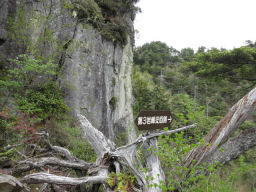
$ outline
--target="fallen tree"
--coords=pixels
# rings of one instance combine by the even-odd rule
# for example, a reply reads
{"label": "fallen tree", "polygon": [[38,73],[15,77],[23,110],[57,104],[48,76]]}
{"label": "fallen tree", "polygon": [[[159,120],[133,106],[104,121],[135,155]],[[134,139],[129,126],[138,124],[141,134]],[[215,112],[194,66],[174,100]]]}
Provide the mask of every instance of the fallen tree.
{"label": "fallen tree", "polygon": [[[95,184],[104,184],[104,191],[112,191],[111,187],[107,184],[107,179],[111,172],[119,173],[128,170],[136,177],[136,185],[131,186],[133,191],[160,192],[161,183],[165,181],[165,177],[158,156],[148,149],[152,147],[157,148],[157,138],[161,135],[171,134],[195,127],[196,125],[192,125],[173,130],[164,131],[157,133],[142,134],[132,143],[119,147],[105,137],[102,133],[92,126],[90,122],[83,116],[78,114],[77,118],[83,129],[84,137],[94,149],[98,157],[95,163],[88,163],[78,159],[71,154],[67,149],[52,145],[49,140],[49,135],[46,133],[39,134],[47,144],[49,149],[61,155],[64,159],[53,157],[34,159],[29,159],[19,162],[19,166],[13,169],[10,173],[32,170],[33,169],[40,169],[44,172],[39,172],[27,175],[20,179],[20,182],[24,184],[45,183],[59,185],[79,185],[88,183]],[[254,128],[243,132],[232,139],[228,140],[236,130],[256,108],[256,87],[233,106],[227,114],[209,133],[204,139],[205,143],[190,151],[184,160],[184,163],[188,168],[187,176],[191,166],[197,166],[205,162],[209,164],[218,161],[225,163],[238,156],[250,148],[256,145],[256,129]],[[87,177],[75,178],[51,174],[46,172],[43,167],[46,165],[51,165],[71,168],[75,170],[86,171]],[[143,146],[146,148],[144,163],[142,166],[138,156],[138,149]],[[224,148],[224,151],[220,151],[219,148]],[[147,179],[148,177],[154,179]]]}

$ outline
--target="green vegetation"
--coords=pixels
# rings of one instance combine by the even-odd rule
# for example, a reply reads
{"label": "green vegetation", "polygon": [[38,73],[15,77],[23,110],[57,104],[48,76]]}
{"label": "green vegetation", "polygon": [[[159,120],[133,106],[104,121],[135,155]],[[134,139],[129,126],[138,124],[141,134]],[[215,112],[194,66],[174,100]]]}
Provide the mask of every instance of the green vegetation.
{"label": "green vegetation", "polygon": [[256,66],[255,68],[256,60],[256,49],[251,47],[239,47],[241,48],[236,48],[232,50],[221,50],[213,49],[207,52],[199,53],[201,54],[196,55],[196,62],[192,62],[188,64],[188,67],[200,77],[211,77],[217,80],[227,79],[233,82],[240,82],[241,80],[245,80],[256,84],[255,72],[256,74]]}
{"label": "green vegetation", "polygon": [[[144,103],[151,103],[147,95],[148,90],[142,90],[148,87],[154,87],[154,84],[162,89],[171,96],[169,99],[177,94],[187,94],[194,101],[195,109],[199,106],[204,106],[207,113],[206,114],[207,117],[220,116],[224,115],[227,111],[227,107],[231,105],[248,92],[255,83],[253,79],[253,74],[255,74],[255,63],[254,58],[255,52],[255,48],[245,46],[234,50],[218,50],[213,48],[206,51],[205,47],[201,47],[196,53],[190,48],[186,48],[179,51],[172,47],[168,47],[165,43],[159,42],[153,42],[136,48],[134,55],[134,60],[136,68],[133,75],[133,82],[134,94],[137,100],[143,99],[144,95],[136,93],[140,91],[145,93],[145,100],[135,104],[135,113],[138,111],[137,106],[143,102],[142,107],[149,108]],[[151,81],[147,84],[145,80],[143,85],[141,81],[145,78]],[[149,96],[152,100],[154,96]],[[140,74],[136,72],[140,70]]]}
{"label": "green vegetation", "polygon": [[[132,79],[133,91],[136,101],[134,107],[134,117],[142,110],[163,110],[168,109],[172,112],[173,120],[171,127],[175,128],[195,123],[199,125],[195,128],[182,133],[159,138],[159,154],[165,174],[167,183],[160,186],[164,191],[171,191],[175,189],[182,191],[240,191],[241,187],[247,189],[246,191],[255,191],[255,180],[248,179],[248,175],[255,174],[255,162],[247,155],[224,166],[218,165],[222,169],[217,169],[212,164],[208,167],[202,166],[191,170],[189,177],[185,179],[186,168],[183,164],[183,159],[187,152],[196,146],[208,132],[226,113],[228,109],[251,89],[255,85],[256,61],[256,50],[254,44],[231,50],[227,50],[223,49],[219,50],[214,48],[208,50],[203,46],[199,48],[197,52],[190,48],[185,48],[180,51],[161,42],[151,42],[135,49],[134,56],[134,61],[135,65]],[[242,130],[254,127],[256,126],[255,113],[251,122],[245,122],[235,134],[237,134]],[[255,153],[252,149],[248,154],[255,155]],[[200,174],[195,173],[200,169]],[[245,177],[247,183],[244,185]],[[205,175],[206,170],[209,174]]]}
{"label": "green vegetation", "polygon": [[0,152],[0,157],[4,157],[4,156],[8,157],[8,156],[12,155],[12,154],[14,151],[14,149],[9,149],[8,151],[1,153]]}
{"label": "green vegetation", "polygon": [[109,104],[112,110],[115,110],[117,106],[118,100],[119,99],[115,96],[110,99]]}
{"label": "green vegetation", "polygon": [[[133,92],[136,99],[134,106],[134,117],[142,110],[171,110],[174,119],[171,127],[179,127],[194,123],[198,124],[197,128],[178,134],[166,136],[159,138],[159,154],[166,177],[166,183],[159,186],[165,191],[175,190],[195,192],[206,191],[239,191],[243,182],[247,183],[244,191],[256,191],[255,187],[256,181],[250,178],[255,177],[255,150],[250,150],[238,159],[224,166],[220,164],[221,170],[212,165],[192,168],[188,177],[186,177],[187,170],[183,163],[184,156],[199,143],[203,144],[202,138],[239,98],[243,96],[256,82],[256,43],[248,41],[246,46],[230,50],[200,47],[196,52],[190,48],[185,48],[180,51],[161,42],[152,42],[136,48],[134,52],[134,60],[135,64],[132,78]],[[64,102],[63,93],[56,80],[62,67],[54,61],[71,44],[74,50],[81,43],[70,40],[66,42],[59,42],[54,36],[53,30],[49,27],[54,18],[50,11],[48,16],[43,16],[37,13],[29,16],[27,7],[23,4],[19,4],[17,8],[17,14],[13,17],[8,18],[9,38],[21,47],[24,54],[19,55],[14,59],[4,60],[0,54],[0,67],[1,71],[0,82],[1,99],[0,124],[0,160],[11,159],[14,163],[21,157],[12,149],[3,150],[9,144],[18,144],[17,149],[28,157],[33,157],[29,144],[37,143],[39,147],[44,147],[34,134],[42,129],[50,134],[52,143],[68,148],[74,156],[84,160],[94,162],[97,158],[91,146],[83,140],[83,133],[73,121],[67,118],[66,112],[70,110]],[[77,17],[79,23],[83,24],[89,29],[88,24],[100,32],[104,38],[122,46],[126,45],[128,35],[133,36],[132,31],[125,17],[127,14],[133,20],[139,9],[134,5],[138,0],[77,0],[71,4],[67,0],[61,1],[64,10],[68,9],[73,17]],[[114,191],[131,191],[136,179],[128,173],[111,174],[106,182]],[[236,134],[243,130],[256,126],[255,113],[251,121],[243,124]],[[110,109],[115,110],[118,104],[118,98],[114,95],[109,101]],[[42,32],[37,38],[30,34],[33,28],[39,28],[43,28]],[[117,139],[119,145],[124,144],[126,135],[122,134]],[[47,55],[41,50],[49,47],[56,51]],[[112,86],[116,85],[116,79],[112,78]],[[2,103],[2,97],[6,99]],[[85,64],[86,69],[89,64]],[[157,187],[153,185],[147,187]]]}
{"label": "green vegetation", "polygon": [[160,42],[152,42],[151,44],[147,43],[145,44],[141,47],[136,48],[135,52],[134,53],[134,61],[136,65],[140,66],[140,67],[142,71],[146,71],[153,75],[154,79],[155,78],[161,74],[161,70],[163,70],[164,66],[177,61],[178,58],[177,58],[175,54],[176,50],[172,50],[174,53],[174,55],[170,54],[171,49],[164,43]]}
{"label": "green vegetation", "polygon": [[64,118],[66,119],[62,119],[58,120],[54,119],[47,121],[43,127],[40,129],[46,129],[49,133],[50,134],[52,143],[56,145],[65,147],[70,150],[71,153],[75,156],[83,160],[90,162],[95,162],[95,161],[97,157],[93,149],[83,138],[83,132],[80,127],[76,125],[74,120],[69,118]]}
{"label": "green vegetation", "polygon": [[115,191],[125,192],[133,190],[132,189],[133,184],[135,181],[135,176],[129,175],[130,174],[118,173],[120,174],[111,173],[108,178],[107,180],[107,184]]}
{"label": "green vegetation", "polygon": [[[166,136],[159,138],[159,145],[161,146],[158,154],[162,161],[162,165],[165,171],[166,175],[166,183],[160,186],[163,191],[171,191],[177,189],[181,191],[190,192],[202,192],[206,191],[213,192],[225,192],[240,191],[241,185],[249,191],[253,191],[256,189],[253,182],[248,182],[249,179],[248,176],[255,173],[256,169],[255,164],[250,163],[245,161],[245,157],[243,155],[237,160],[231,162],[227,165],[224,166],[217,162],[216,164],[221,168],[217,170],[215,165],[211,165],[207,166],[204,164],[195,168],[192,167],[189,175],[187,178],[186,174],[188,170],[184,165],[183,159],[188,152],[199,144],[191,144],[190,138],[186,139],[184,137],[185,133],[177,133],[174,135]],[[246,178],[248,183],[245,184]],[[250,154],[250,152],[245,154]],[[207,172],[209,174],[204,174]]]}
{"label": "green vegetation", "polygon": [[205,114],[206,110],[205,106],[197,104],[195,108],[195,101],[187,94],[176,94],[172,95],[164,86],[160,86],[156,83],[154,83],[153,78],[149,73],[145,72],[143,73],[139,71],[138,66],[135,66],[133,75],[132,79],[133,91],[136,101],[135,105],[133,106],[134,116],[136,116],[142,110],[171,110],[174,119],[172,123],[172,127],[178,127],[183,126],[194,123],[198,124],[197,128],[188,131],[187,135],[195,137],[199,139],[209,131],[215,124],[220,118],[219,116],[210,117]]}
{"label": "green vegetation", "polygon": [[79,21],[91,24],[94,28],[99,30],[103,37],[104,38],[113,42],[116,44],[119,44],[123,46],[127,44],[127,36],[129,35],[133,38],[132,30],[127,22],[124,17],[125,13],[126,14],[130,15],[131,19],[134,20],[136,13],[141,10],[133,5],[139,0],[128,0],[130,1],[122,0],[115,1],[113,0],[79,0],[71,4],[66,1],[63,2],[63,7],[71,10],[73,16],[78,17]]}
{"label": "green vegetation", "polygon": [[25,55],[19,55],[17,59],[10,60],[14,67],[5,71],[5,76],[0,82],[0,89],[4,91],[8,91],[14,98],[18,109],[24,112],[32,117],[37,117],[39,121],[44,120],[53,115],[60,115],[64,113],[70,109],[64,104],[62,92],[55,81],[56,70],[56,66],[51,60],[45,61],[41,58],[35,58],[32,56],[24,54]]}

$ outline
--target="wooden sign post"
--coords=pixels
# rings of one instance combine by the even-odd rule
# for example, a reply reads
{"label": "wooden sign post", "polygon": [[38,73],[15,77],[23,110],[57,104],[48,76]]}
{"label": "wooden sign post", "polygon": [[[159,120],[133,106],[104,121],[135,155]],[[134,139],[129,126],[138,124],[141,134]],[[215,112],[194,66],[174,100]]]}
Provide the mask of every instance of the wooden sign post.
{"label": "wooden sign post", "polygon": [[139,130],[150,130],[161,129],[170,125],[172,121],[172,116],[170,111],[141,111],[135,120],[135,124],[136,124]]}

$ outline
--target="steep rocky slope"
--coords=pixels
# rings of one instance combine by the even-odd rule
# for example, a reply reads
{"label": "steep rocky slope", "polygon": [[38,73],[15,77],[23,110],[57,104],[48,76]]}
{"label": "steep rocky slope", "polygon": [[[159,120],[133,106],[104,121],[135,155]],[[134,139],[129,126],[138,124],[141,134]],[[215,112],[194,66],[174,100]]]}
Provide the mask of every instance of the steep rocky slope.
{"label": "steep rocky slope", "polygon": [[[115,139],[118,134],[125,132],[130,142],[135,135],[133,124],[132,103],[133,101],[131,84],[132,62],[133,26],[131,14],[127,12],[123,12],[118,14],[109,13],[103,5],[99,6],[94,1],[46,0],[2,0],[0,3],[0,59],[1,63],[0,68],[4,68],[9,66],[9,59],[14,58],[18,55],[26,53],[29,51],[40,55],[46,58],[52,58],[58,67],[58,75],[56,79],[60,84],[65,94],[65,100],[72,110],[72,114],[80,113],[85,115],[92,123],[96,127],[104,133],[108,138]],[[120,42],[120,38],[115,39],[111,31],[106,31],[104,27],[114,26],[119,35],[124,36],[125,41]],[[126,29],[130,35],[116,27],[118,18],[125,23]],[[98,11],[105,11],[104,14]],[[97,24],[101,22],[101,27]]]}

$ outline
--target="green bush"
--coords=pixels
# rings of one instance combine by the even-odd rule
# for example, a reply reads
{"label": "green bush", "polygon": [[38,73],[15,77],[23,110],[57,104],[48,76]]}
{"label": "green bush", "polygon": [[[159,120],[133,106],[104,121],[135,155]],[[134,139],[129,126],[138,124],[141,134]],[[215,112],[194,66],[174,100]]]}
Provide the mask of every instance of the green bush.
{"label": "green bush", "polygon": [[[244,157],[240,155],[239,160],[236,161],[235,166],[226,165],[224,166],[217,162],[214,166],[213,164],[208,165],[204,163],[196,168],[192,167],[188,175],[188,168],[184,164],[183,160],[186,154],[193,148],[198,146],[198,144],[192,144],[188,139],[184,137],[184,133],[177,133],[173,136],[163,136],[159,138],[159,152],[158,154],[161,160],[164,171],[166,175],[166,184],[162,184],[161,187],[163,191],[171,191],[175,189],[186,192],[227,192],[240,191],[238,190],[242,183],[239,183],[239,181],[244,180],[246,181],[246,176],[250,176],[254,174],[256,170],[255,165],[246,163]],[[250,183],[250,189],[251,191],[255,190],[254,183]]]}
{"label": "green bush", "polygon": [[127,38],[129,34],[132,35],[132,31],[123,17],[124,13],[131,13],[132,17],[135,17],[136,12],[139,10],[134,5],[135,1],[125,1],[117,0],[119,1],[109,0],[78,0],[71,4],[63,3],[65,8],[72,10],[72,15],[78,17],[80,21],[84,21],[90,24],[95,28],[99,30],[102,35],[102,37],[116,44],[119,44],[123,46],[127,44]]}
{"label": "green bush", "polygon": [[11,95],[15,98],[18,109],[23,111],[32,116],[37,116],[39,120],[43,120],[47,118],[51,115],[60,115],[69,109],[64,102],[63,95],[61,90],[55,81],[55,77],[57,74],[56,70],[56,66],[51,60],[47,60],[44,58],[36,58],[31,55],[22,54],[24,55],[19,55],[17,59],[11,59],[10,62],[14,65],[6,71],[6,78],[0,79],[0,89],[9,91]]}
{"label": "green bush", "polygon": [[110,187],[116,191],[125,192],[132,190],[132,187],[135,181],[136,177],[132,175],[121,173],[115,174],[117,173],[111,173],[107,179],[107,183]]}
{"label": "green bush", "polygon": [[66,111],[70,111],[70,108],[64,103],[62,91],[61,90],[55,82],[51,82],[51,83],[44,85],[43,85],[36,90],[31,89],[27,90],[25,94],[21,96],[20,95],[16,95],[16,99],[18,104],[18,109],[22,110],[28,114],[35,115],[41,119],[38,120],[41,120],[46,119],[52,115],[58,116],[62,116]]}
{"label": "green bush", "polygon": [[79,19],[83,19],[92,24],[96,26],[94,27],[98,27],[98,23],[102,22],[103,19],[100,8],[94,0],[79,0],[73,3],[73,11],[76,11]]}
{"label": "green bush", "polygon": [[108,24],[103,24],[100,30],[102,35],[104,38],[113,42],[116,44],[126,45],[127,43],[127,37],[128,35],[127,30],[128,30],[126,26],[124,24],[110,23],[106,23]]}

